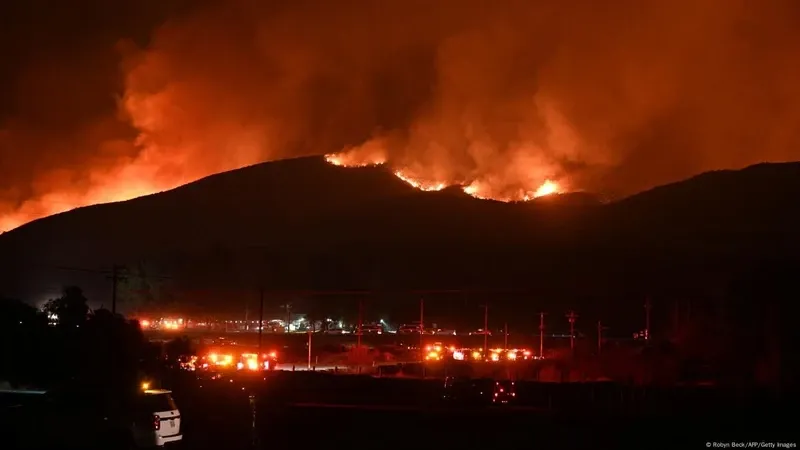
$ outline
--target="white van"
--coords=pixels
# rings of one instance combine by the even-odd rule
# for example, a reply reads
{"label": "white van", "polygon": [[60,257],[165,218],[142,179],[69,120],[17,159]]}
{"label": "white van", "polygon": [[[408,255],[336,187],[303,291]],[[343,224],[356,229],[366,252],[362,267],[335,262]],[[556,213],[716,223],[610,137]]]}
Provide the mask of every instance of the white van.
{"label": "white van", "polygon": [[172,443],[182,440],[180,413],[171,395],[171,391],[159,389],[144,390],[137,402],[137,415],[132,427],[133,440],[137,447],[161,447],[168,443]]}

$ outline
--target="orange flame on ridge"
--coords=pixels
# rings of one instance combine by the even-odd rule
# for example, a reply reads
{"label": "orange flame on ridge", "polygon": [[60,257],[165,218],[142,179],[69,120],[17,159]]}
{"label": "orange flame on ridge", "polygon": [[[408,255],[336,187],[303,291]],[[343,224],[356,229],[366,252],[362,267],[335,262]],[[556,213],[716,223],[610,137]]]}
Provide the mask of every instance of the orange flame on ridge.
{"label": "orange flame on ridge", "polygon": [[358,167],[377,166],[385,163],[386,159],[379,156],[367,159],[358,158],[356,154],[352,153],[337,153],[325,155],[325,159],[327,162],[336,166],[345,167]]}
{"label": "orange flame on ridge", "polygon": [[558,193],[559,193],[560,189],[558,184],[550,180],[546,180],[533,194],[533,198],[536,198]]}
{"label": "orange flame on ridge", "polygon": [[[391,173],[411,186],[422,191],[433,192],[442,190],[449,186],[461,185],[464,193],[476,198],[486,200],[493,200],[505,202],[523,202],[546,196],[565,192],[564,186],[560,183],[551,179],[545,179],[537,188],[524,189],[520,188],[511,190],[507,189],[499,190],[494,187],[491,182],[481,179],[475,179],[468,183],[438,181],[434,182],[411,176],[407,170],[401,169],[394,169]],[[325,156],[326,161],[331,164],[342,167],[362,167],[382,165],[390,162],[383,152],[376,153],[367,151],[362,147],[357,149],[347,150],[339,153],[329,154]]]}
{"label": "orange flame on ridge", "polygon": [[394,175],[400,179],[413,187],[423,191],[441,191],[449,185],[443,182],[431,183],[425,182],[411,177],[402,171],[400,170],[394,171]]}

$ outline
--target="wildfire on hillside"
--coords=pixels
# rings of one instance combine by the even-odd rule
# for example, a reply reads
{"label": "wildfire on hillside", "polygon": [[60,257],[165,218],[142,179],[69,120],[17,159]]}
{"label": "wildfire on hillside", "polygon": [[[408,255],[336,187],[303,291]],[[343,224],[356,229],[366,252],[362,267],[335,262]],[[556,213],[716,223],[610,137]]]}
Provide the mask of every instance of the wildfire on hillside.
{"label": "wildfire on hillside", "polygon": [[386,150],[387,143],[381,139],[373,139],[361,146],[348,148],[337,153],[329,154],[325,155],[325,160],[329,163],[337,166],[346,167],[362,167],[383,165],[388,161]]}
{"label": "wildfire on hillside", "polygon": [[410,176],[401,170],[397,170],[393,172],[395,176],[412,186],[423,191],[439,191],[447,187],[447,184],[442,182],[425,182]]}
{"label": "wildfire on hillside", "polygon": [[[554,194],[560,194],[564,192],[564,187],[556,181],[546,178],[542,181],[534,185],[511,188],[501,185],[502,183],[488,181],[482,178],[477,178],[467,183],[459,182],[431,181],[425,178],[411,175],[409,170],[395,169],[391,172],[398,178],[416,189],[429,192],[441,191],[447,187],[460,185],[466,194],[479,199],[507,202],[523,202]],[[325,158],[328,163],[343,167],[361,167],[381,165],[389,163],[382,152],[374,153],[359,148],[348,151],[326,155]]]}
{"label": "wildfire on hillside", "polygon": [[468,185],[462,188],[464,192],[476,198],[488,200],[495,200],[507,202],[523,202],[546,196],[553,194],[559,194],[564,192],[558,183],[551,180],[545,180],[539,187],[533,190],[522,189],[510,190],[505,190],[498,194],[492,189],[491,185],[477,181],[475,181]]}
{"label": "wildfire on hillside", "polygon": [[335,154],[329,154],[325,156],[325,160],[329,163],[337,166],[346,167],[362,167],[382,165],[386,162],[385,159],[380,158],[376,158],[365,160],[354,157],[346,153],[339,153]]}
{"label": "wildfire on hillside", "polygon": [[755,163],[796,161],[800,156],[800,58],[797,0],[734,2],[727,0],[640,2],[605,2],[603,9],[590,2],[445,0],[358,2],[307,0],[271,6],[269,1],[192,2],[192,8],[151,8],[137,1],[137,26],[110,26],[101,14],[76,27],[76,39],[31,39],[54,29],[47,17],[21,11],[25,27],[10,27],[6,41],[19,43],[19,54],[33,54],[11,65],[3,83],[9,93],[0,106],[0,233],[42,217],[101,202],[118,201],[171,189],[210,175],[271,161],[329,152],[328,161],[341,166],[384,165],[412,185],[434,188],[451,185],[477,197],[511,202],[584,189],[614,200],[710,170],[743,168]]}
{"label": "wildfire on hillside", "polygon": [[553,194],[559,193],[561,192],[560,188],[558,184],[550,180],[546,180],[533,194],[533,198],[536,198]]}

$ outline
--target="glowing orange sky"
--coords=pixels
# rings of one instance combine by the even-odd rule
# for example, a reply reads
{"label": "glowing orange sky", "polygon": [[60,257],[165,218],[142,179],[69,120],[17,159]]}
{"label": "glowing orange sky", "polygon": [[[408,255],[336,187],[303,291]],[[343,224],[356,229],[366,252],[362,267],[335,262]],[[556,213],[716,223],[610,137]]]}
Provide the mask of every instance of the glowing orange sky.
{"label": "glowing orange sky", "polygon": [[[800,154],[800,8],[794,0],[731,1],[727,0],[617,1],[598,8],[591,2],[441,0],[436,2],[400,0],[335,2],[309,0],[278,5],[254,0],[208,1],[154,27],[145,46],[132,43],[133,33],[109,26],[106,16],[84,17],[81,26],[55,26],[43,15],[1,41],[16,43],[17,57],[0,105],[0,230],[7,230],[37,218],[84,205],[125,199],[169,189],[211,174],[260,162],[294,156],[345,152],[379,154],[370,162],[390,161],[393,169],[435,187],[455,183],[488,198],[519,198],[534,194],[548,180],[568,190],[599,191],[614,198],[711,169],[741,167],[758,162],[796,160]],[[68,38],[57,33],[95,28],[100,30],[89,38]],[[129,3],[126,18],[149,15],[142,2]]]}

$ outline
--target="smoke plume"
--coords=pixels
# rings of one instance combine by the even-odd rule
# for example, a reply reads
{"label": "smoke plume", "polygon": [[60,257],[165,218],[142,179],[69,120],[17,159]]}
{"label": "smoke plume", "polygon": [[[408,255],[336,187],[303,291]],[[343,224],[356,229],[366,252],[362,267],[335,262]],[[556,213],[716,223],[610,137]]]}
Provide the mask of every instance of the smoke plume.
{"label": "smoke plume", "polygon": [[[15,88],[21,101],[0,127],[0,231],[36,218],[86,204],[125,199],[174,187],[210,174],[284,157],[347,151],[370,160],[385,159],[396,169],[433,183],[472,183],[490,197],[531,189],[552,179],[573,190],[590,190],[617,197],[715,168],[736,168],[759,162],[798,159],[800,146],[800,7],[795,0],[617,0],[613,1],[461,0],[314,0],[276,1],[239,0],[210,2],[156,28],[144,46],[117,35],[117,77],[78,58],[25,66]],[[91,116],[86,105],[113,92],[118,82],[117,113]]]}

